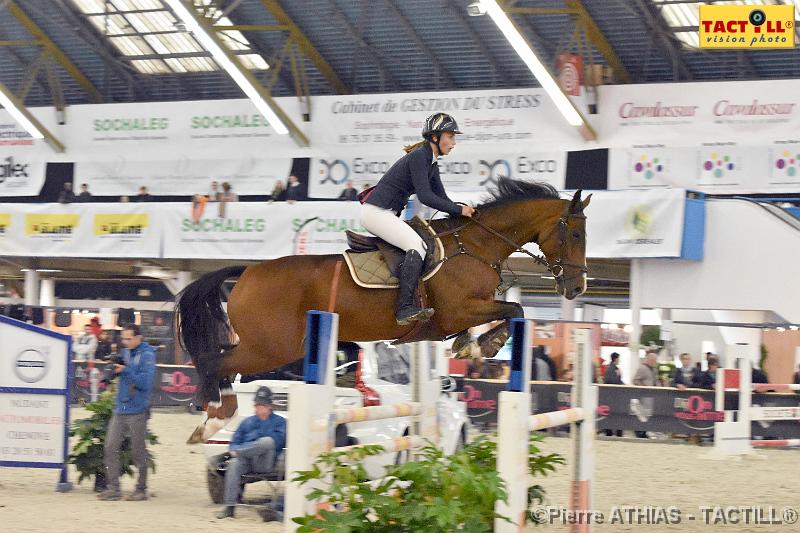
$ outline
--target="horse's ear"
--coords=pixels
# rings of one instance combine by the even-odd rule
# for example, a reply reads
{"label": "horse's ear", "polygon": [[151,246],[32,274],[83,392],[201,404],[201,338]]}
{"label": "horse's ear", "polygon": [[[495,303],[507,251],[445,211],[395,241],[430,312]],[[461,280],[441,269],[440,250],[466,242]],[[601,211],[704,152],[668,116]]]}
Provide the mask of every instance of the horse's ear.
{"label": "horse's ear", "polygon": [[593,194],[589,194],[582,202],[582,204],[581,211],[582,211],[589,205],[592,195]]}
{"label": "horse's ear", "polygon": [[578,189],[575,193],[571,201],[569,208],[569,213],[580,213],[582,209],[580,195],[581,197],[582,190]]}

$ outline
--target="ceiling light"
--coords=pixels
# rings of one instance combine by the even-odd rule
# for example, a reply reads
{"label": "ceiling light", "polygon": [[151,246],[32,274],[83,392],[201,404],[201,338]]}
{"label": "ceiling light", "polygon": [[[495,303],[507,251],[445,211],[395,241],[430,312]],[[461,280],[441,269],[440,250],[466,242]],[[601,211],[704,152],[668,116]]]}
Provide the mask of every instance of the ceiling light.
{"label": "ceiling light", "polygon": [[8,111],[12,116],[33,138],[40,139],[44,139],[44,134],[28,117],[18,104],[18,100],[9,91],[6,86],[0,83],[0,105]]}
{"label": "ceiling light", "polygon": [[259,111],[268,121],[277,134],[285,135],[289,133],[286,126],[259,93],[255,86],[250,82],[237,65],[233,62],[229,56],[230,51],[223,50],[223,46],[207,31],[199,21],[196,13],[191,12],[189,7],[181,0],[163,0],[182,22],[186,28],[212,56],[215,61],[225,70],[254,104]]}
{"label": "ceiling light", "polygon": [[585,122],[583,118],[577,110],[572,102],[563,92],[554,78],[532,49],[507,15],[495,0],[480,0],[480,4],[492,19],[523,61],[528,67],[570,125],[578,127],[584,126]]}

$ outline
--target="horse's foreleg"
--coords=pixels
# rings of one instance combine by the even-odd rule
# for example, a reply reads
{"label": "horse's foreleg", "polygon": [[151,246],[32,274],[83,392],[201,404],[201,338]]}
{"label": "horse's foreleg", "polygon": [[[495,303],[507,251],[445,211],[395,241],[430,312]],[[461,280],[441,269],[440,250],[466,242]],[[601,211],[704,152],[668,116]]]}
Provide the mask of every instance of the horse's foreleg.
{"label": "horse's foreleg", "polygon": [[473,311],[470,307],[470,311],[480,316],[481,323],[485,323],[497,320],[503,320],[503,322],[479,336],[477,342],[483,356],[487,358],[494,357],[505,344],[509,335],[509,320],[513,318],[524,318],[524,312],[522,306],[518,303],[494,300],[490,302],[480,302]]}

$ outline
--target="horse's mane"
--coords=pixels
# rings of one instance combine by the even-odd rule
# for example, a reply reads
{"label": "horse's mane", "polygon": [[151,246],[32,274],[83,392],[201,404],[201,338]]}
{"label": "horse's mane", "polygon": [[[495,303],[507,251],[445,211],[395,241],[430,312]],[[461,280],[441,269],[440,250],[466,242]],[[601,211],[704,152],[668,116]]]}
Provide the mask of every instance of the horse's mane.
{"label": "horse's mane", "polygon": [[500,207],[518,201],[540,199],[560,199],[558,191],[552,185],[541,182],[535,182],[516,180],[510,178],[500,177],[495,187],[489,190],[489,196],[480,204],[476,208],[481,209]]}
{"label": "horse's mane", "polygon": [[[510,178],[500,177],[495,187],[489,189],[488,196],[484,198],[482,203],[474,207],[481,210],[489,208],[502,207],[511,203],[525,200],[548,199],[559,199],[560,195],[554,187],[546,183],[516,180]],[[433,220],[435,231],[440,231],[452,229],[464,223],[464,219],[459,216]]]}

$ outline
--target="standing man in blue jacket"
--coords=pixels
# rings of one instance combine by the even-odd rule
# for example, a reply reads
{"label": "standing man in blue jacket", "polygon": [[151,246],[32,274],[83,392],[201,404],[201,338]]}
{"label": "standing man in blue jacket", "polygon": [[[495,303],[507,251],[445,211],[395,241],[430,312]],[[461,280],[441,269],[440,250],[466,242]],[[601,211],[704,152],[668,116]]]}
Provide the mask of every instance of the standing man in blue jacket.
{"label": "standing man in blue jacket", "polygon": [[131,440],[132,457],[138,472],[138,479],[135,491],[125,498],[130,501],[141,501],[147,499],[147,454],[145,445],[150,402],[156,367],[156,359],[154,349],[148,344],[142,341],[141,331],[138,325],[126,325],[122,331],[122,342],[125,348],[121,354],[121,360],[114,362],[114,373],[119,376],[118,388],[113,415],[110,421],[104,449],[104,462],[106,470],[107,489],[98,495],[99,499],[107,501],[119,500],[121,496],[119,480],[121,468],[121,447],[125,435],[129,433]]}
{"label": "standing man in blue jacket", "polygon": [[235,506],[239,496],[241,476],[248,473],[270,473],[274,468],[277,455],[285,448],[286,436],[286,420],[273,412],[272,392],[267,386],[260,386],[255,395],[255,415],[247,418],[239,425],[230,443],[229,450],[230,459],[225,472],[225,485],[223,501],[225,506],[216,517],[221,519],[234,517]]}

